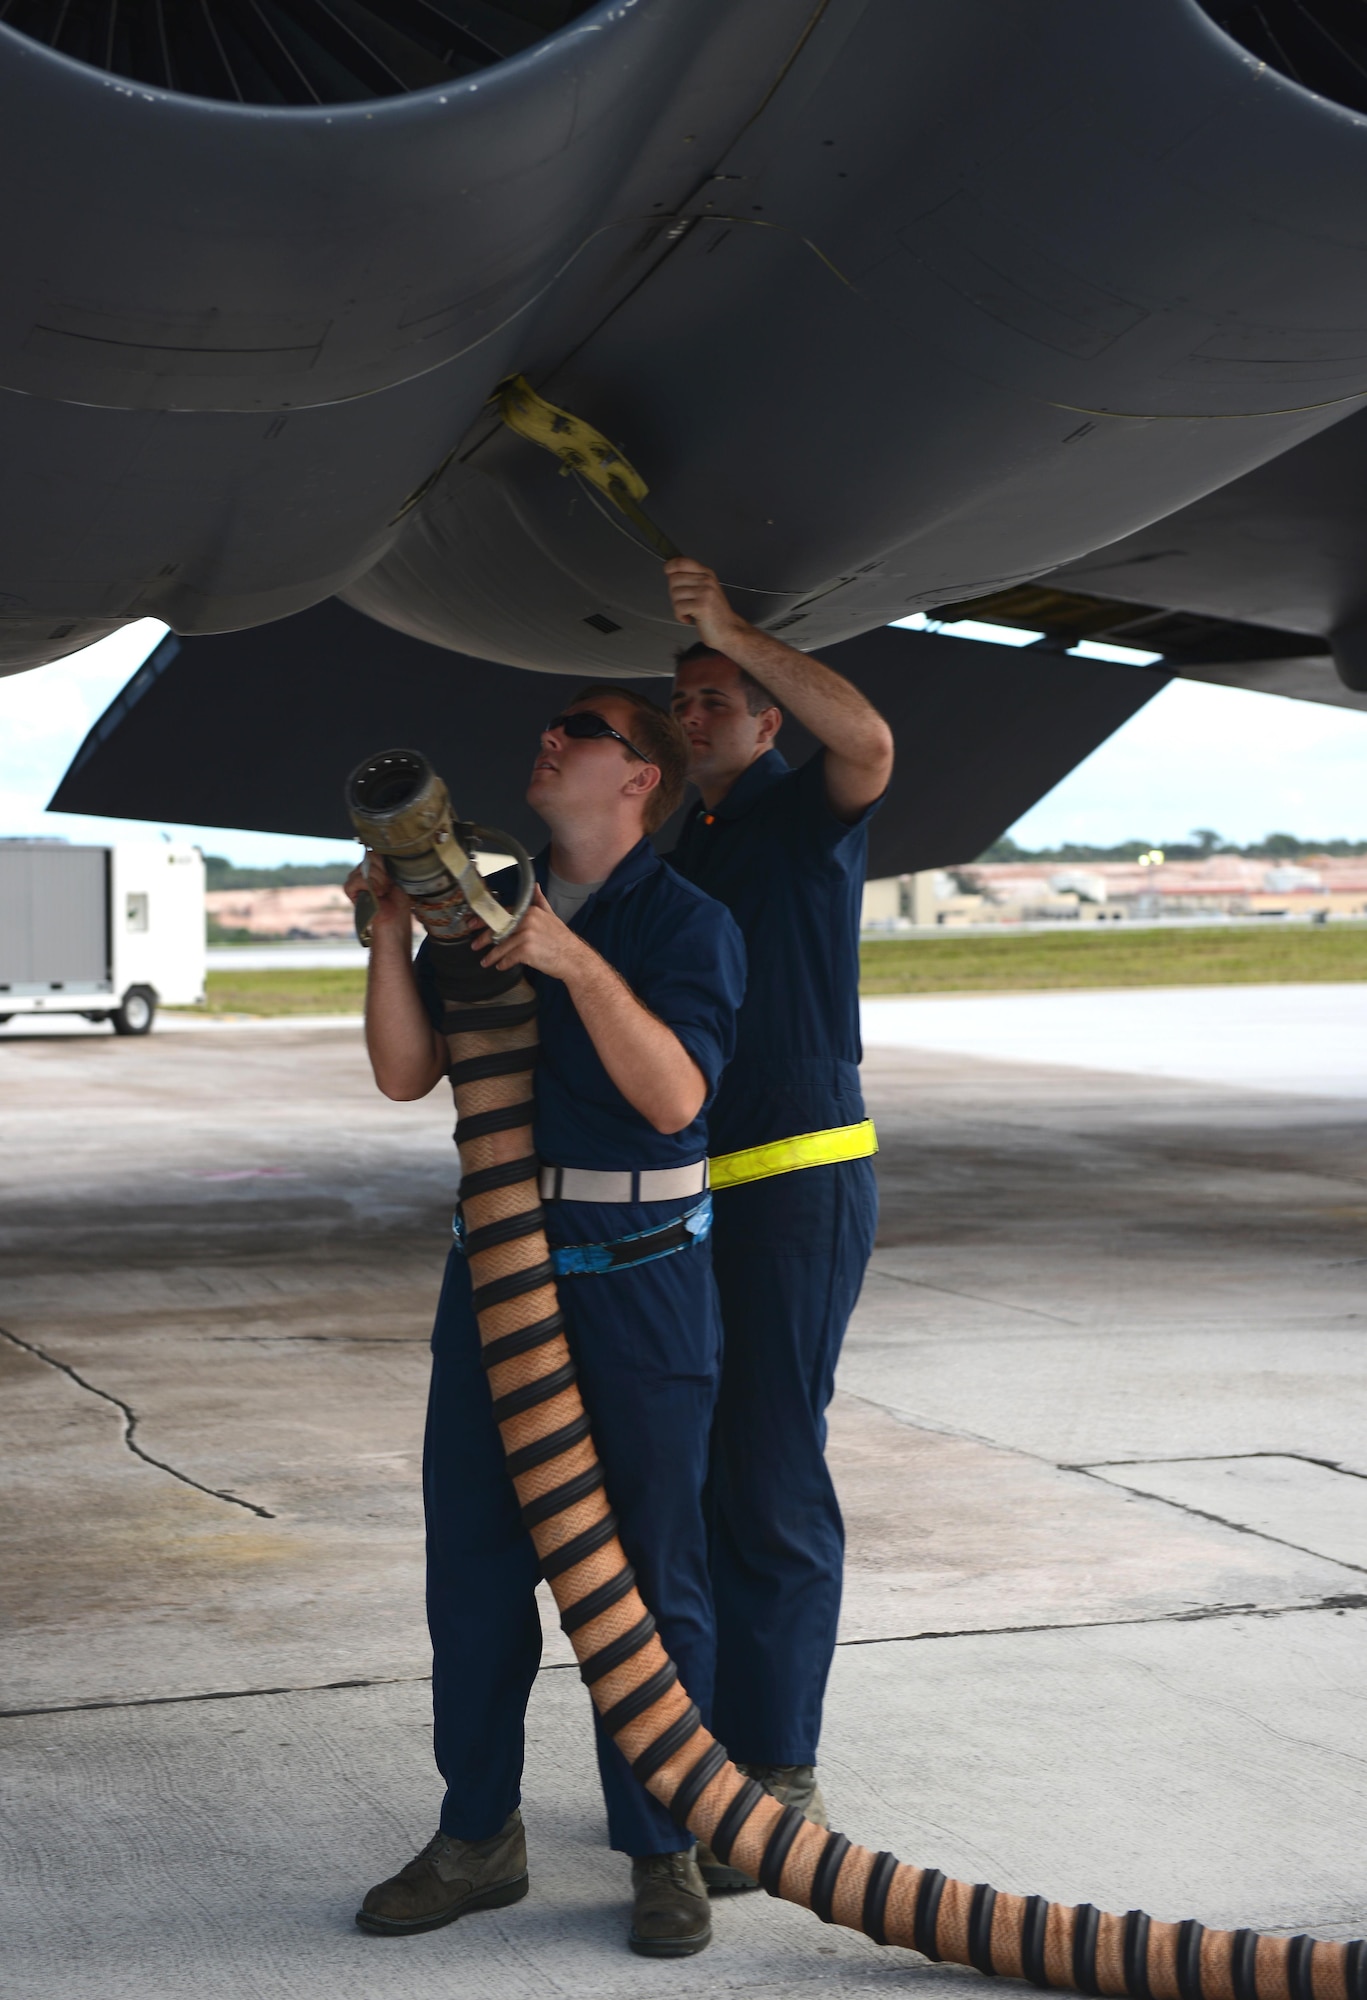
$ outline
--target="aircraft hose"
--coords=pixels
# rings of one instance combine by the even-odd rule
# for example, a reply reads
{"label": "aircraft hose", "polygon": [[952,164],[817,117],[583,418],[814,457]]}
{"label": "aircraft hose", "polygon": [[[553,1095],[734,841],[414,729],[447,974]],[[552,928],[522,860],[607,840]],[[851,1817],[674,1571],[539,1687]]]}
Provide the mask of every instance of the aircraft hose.
{"label": "aircraft hose", "polygon": [[467,945],[447,942],[437,961],[462,1169],[461,1200],[484,1366],[518,1503],[594,1702],[635,1775],[682,1825],[771,1893],[882,1943],[1044,1987],[1143,2000],[1367,2000],[1367,1944],[1208,1929],[1196,1922],[1162,1923],[1135,1909],[1121,1916],[965,1883],[854,1844],[784,1806],[738,1769],[706,1727],[663,1646],[621,1545],[559,1311],[531,1138],[537,1038],[535,995],[521,974],[484,972]]}

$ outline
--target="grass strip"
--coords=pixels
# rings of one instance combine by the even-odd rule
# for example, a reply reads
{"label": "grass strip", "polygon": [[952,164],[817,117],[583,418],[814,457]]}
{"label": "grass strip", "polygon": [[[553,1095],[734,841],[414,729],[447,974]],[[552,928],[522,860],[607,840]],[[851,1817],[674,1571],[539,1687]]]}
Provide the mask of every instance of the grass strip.
{"label": "grass strip", "polygon": [[[861,990],[865,995],[952,992],[994,992],[1208,985],[1367,981],[1367,926],[1295,926],[1267,925],[1146,930],[1089,929],[1084,932],[1047,932],[866,940],[861,947]],[[206,1014],[268,1016],[361,1013],[366,971],[361,967],[209,971],[206,982]]]}
{"label": "grass strip", "polygon": [[290,1015],[362,1013],[366,975],[364,966],[351,967],[293,968],[255,970],[209,970],[206,979],[206,1006],[202,1009],[176,1010],[214,1015],[286,1016]]}
{"label": "grass strip", "polygon": [[1124,931],[1120,927],[1072,932],[1015,933],[996,937],[946,935],[921,939],[865,940],[861,946],[861,992],[867,995],[943,992],[992,992],[1176,986],[1367,981],[1367,926],[1273,926],[1220,926]]}

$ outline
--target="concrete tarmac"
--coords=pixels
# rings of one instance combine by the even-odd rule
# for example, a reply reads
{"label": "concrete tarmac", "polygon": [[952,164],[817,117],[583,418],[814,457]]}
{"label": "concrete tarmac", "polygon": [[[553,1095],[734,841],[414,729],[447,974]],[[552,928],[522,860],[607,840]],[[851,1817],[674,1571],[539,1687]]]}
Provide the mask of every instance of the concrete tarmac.
{"label": "concrete tarmac", "polygon": [[[418,1479],[428,1334],[455,1180],[448,1101],[391,1106],[373,1090],[355,1028],[293,1026],[118,1040],[103,1034],[8,1037],[0,1055],[5,1197],[0,1217],[0,1475],[6,1511],[0,1889],[3,1989],[27,2000],[426,2000],[426,1996],[857,1995],[987,1982],[871,1945],[758,1895],[717,1902],[714,1947],[694,1960],[657,1964],[626,1953],[626,1865],[606,1849],[584,1695],[552,1619],[529,1718],[526,1793],[533,1887],[525,1903],[408,1941],[368,1940],[351,1927],[360,1892],[423,1845],[435,1823]],[[831,1413],[832,1456],[850,1530],[846,1613],[828,1704],[822,1771],[835,1822],[856,1838],[972,1878],[1106,1907],[1339,1938],[1367,1930],[1367,1138],[1361,1101],[907,1048],[871,1052],[865,1078],[882,1139],[883,1226]]]}
{"label": "concrete tarmac", "polygon": [[1367,1099],[1367,988],[1360,984],[1327,982],[1260,986],[1131,989],[880,997],[861,1003],[865,1047],[900,1047],[1226,1084],[1258,1090]]}

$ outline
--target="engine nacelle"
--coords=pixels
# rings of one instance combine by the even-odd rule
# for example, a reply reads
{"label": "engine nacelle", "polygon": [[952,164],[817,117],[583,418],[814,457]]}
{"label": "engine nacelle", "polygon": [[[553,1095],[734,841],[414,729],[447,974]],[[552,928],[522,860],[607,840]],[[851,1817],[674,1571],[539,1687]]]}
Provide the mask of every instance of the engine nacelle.
{"label": "engine nacelle", "polygon": [[19,0],[0,25],[0,188],[8,278],[0,298],[0,671],[40,663],[144,614],[187,632],[234,630],[337,595],[417,637],[496,660],[614,674],[666,669],[675,640],[655,560],[487,410],[497,382],[517,372],[616,442],[649,479],[652,511],[672,540],[714,563],[749,615],[812,646],[1046,572],[1167,515],[1338,420],[1367,401],[1367,132],[1359,115],[1280,72],[1239,41],[1248,9],[1189,0],[832,0],[612,0],[346,0],[347,39],[317,26],[343,14],[292,0],[175,9]]}

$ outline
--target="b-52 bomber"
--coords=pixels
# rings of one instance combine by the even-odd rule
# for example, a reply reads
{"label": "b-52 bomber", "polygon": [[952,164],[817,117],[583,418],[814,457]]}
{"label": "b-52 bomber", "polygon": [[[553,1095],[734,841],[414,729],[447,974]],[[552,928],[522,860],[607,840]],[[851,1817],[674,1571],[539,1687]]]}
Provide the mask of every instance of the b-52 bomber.
{"label": "b-52 bomber", "polygon": [[[886,816],[879,838],[905,867],[967,854],[1176,673],[1361,708],[1367,705],[1367,7],[1362,0],[296,0],[0,0],[0,143],[7,279],[0,297],[0,672],[40,666],[144,616],[172,630],[67,775],[57,804],[209,822],[341,832],[338,798],[300,778],[296,722],[311,715],[320,771],[420,730],[454,783],[482,769],[502,728],[546,708],[544,675],[658,677],[679,645],[650,539],[593,484],[502,422],[499,388],[516,378],[600,432],[647,483],[649,521],[717,570],[744,614],[874,686],[897,724],[918,810]],[[936,636],[965,619],[1036,635],[1007,655]],[[235,717],[248,708],[283,746],[245,759]],[[1077,656],[1078,643],[1147,653],[1147,670]]]}

